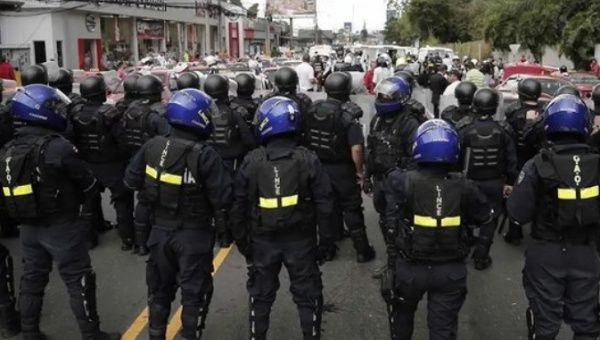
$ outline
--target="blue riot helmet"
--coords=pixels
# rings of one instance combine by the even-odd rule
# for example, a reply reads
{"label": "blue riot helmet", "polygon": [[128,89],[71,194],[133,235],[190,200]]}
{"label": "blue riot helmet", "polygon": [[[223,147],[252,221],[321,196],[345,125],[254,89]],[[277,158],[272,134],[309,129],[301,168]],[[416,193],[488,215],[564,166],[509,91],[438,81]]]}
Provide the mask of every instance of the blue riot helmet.
{"label": "blue riot helmet", "polygon": [[550,138],[554,135],[559,134],[569,134],[576,135],[580,137],[585,137],[590,133],[592,124],[591,115],[587,106],[579,97],[568,94],[564,94],[555,98],[549,103],[544,112],[544,128],[546,133]]}
{"label": "blue riot helmet", "polygon": [[402,78],[397,76],[393,76],[382,81],[378,84],[375,90],[376,96],[375,106],[377,114],[384,117],[392,115],[401,111],[406,103],[411,98],[412,90],[410,84]]}
{"label": "blue riot helmet", "polygon": [[457,163],[460,152],[460,145],[458,133],[445,121],[440,119],[433,119],[423,123],[418,129],[413,147],[413,158],[418,163]]}
{"label": "blue riot helmet", "polygon": [[39,84],[33,84],[20,89],[16,94],[12,100],[11,107],[11,111],[14,118],[27,124],[45,127],[58,131],[64,131],[67,125],[67,111],[70,100],[64,93],[47,85]]}
{"label": "blue riot helmet", "polygon": [[216,113],[217,107],[209,96],[203,92],[197,89],[184,89],[174,94],[167,105],[165,117],[171,126],[182,128],[190,131],[204,138],[209,136],[212,132],[213,128],[210,118]]}
{"label": "blue riot helmet", "polygon": [[282,134],[298,132],[301,130],[301,115],[300,110],[296,102],[286,97],[278,96],[267,99],[263,102],[257,111],[256,118],[256,123],[258,136],[261,142],[264,142],[271,137]]}

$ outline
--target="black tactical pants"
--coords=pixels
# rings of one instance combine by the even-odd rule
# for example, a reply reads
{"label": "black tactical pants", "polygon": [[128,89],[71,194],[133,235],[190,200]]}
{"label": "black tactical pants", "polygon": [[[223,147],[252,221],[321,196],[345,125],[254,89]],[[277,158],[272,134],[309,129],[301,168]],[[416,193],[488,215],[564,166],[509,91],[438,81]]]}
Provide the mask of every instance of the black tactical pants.
{"label": "black tactical pants", "polygon": [[[499,179],[494,179],[482,181],[474,181],[479,189],[485,196],[491,208],[494,209],[494,217],[497,221],[498,216],[503,209],[502,204],[503,206],[504,200],[503,194],[504,188],[504,178],[497,178]],[[494,231],[496,230],[490,228],[486,230],[480,230],[479,236],[484,238],[489,241],[490,247],[494,239]],[[497,223],[494,223],[493,226],[497,226]]]}
{"label": "black tactical pants", "polygon": [[21,238],[23,253],[23,274],[22,274],[19,300],[23,333],[35,333],[39,331],[39,324],[45,287],[48,283],[53,261],[57,263],[59,273],[67,288],[70,298],[70,305],[83,336],[90,336],[98,331],[99,322],[96,307],[96,292],[95,275],[92,269],[87,246],[85,242],[86,235],[83,223],[74,217],[66,217],[59,219],[54,219],[43,224],[25,224],[21,226]]}
{"label": "black tactical pants", "polygon": [[563,320],[570,325],[574,333],[574,340],[589,340],[596,339],[600,332],[598,297],[600,274],[600,261],[594,244],[574,245],[533,239],[528,244],[523,272],[523,281],[524,289],[534,316],[535,334],[537,340],[553,340],[557,337]]}
{"label": "black tactical pants", "polygon": [[392,340],[408,340],[412,338],[414,323],[414,315],[419,302],[426,292],[428,300],[427,304],[428,314],[427,318],[430,340],[457,340],[458,316],[459,312],[465,300],[467,291],[466,286],[467,269],[463,262],[452,262],[437,264],[423,264],[409,263],[402,259],[397,259],[394,271],[394,282],[396,298],[392,301],[388,301],[388,311]]}
{"label": "black tactical pants", "polygon": [[14,291],[13,261],[8,249],[4,245],[0,244],[0,306],[2,306],[14,303],[15,298]]}
{"label": "black tactical pants", "polygon": [[360,186],[357,183],[354,166],[352,163],[323,163],[323,167],[328,174],[332,184],[335,199],[333,212],[331,218],[331,222],[334,227],[330,229],[335,231],[337,240],[344,234],[344,223],[347,227],[354,243],[355,249],[359,252],[366,251],[369,245],[364,219]]}
{"label": "black tactical pants", "polygon": [[316,249],[316,240],[310,236],[278,234],[274,235],[254,236],[252,240],[254,270],[250,271],[247,286],[250,298],[249,302],[250,306],[250,339],[264,339],[269,328],[270,312],[280,286],[279,275],[282,265],[286,266],[290,279],[290,290],[299,312],[301,328],[306,339],[320,339],[322,308],[323,303],[321,274],[315,257]]}
{"label": "black tactical pants", "polygon": [[[102,186],[109,189],[111,193],[111,201],[116,211],[119,234],[123,242],[128,244],[132,244],[134,237],[134,220],[133,222],[134,206],[133,191],[126,187],[123,181],[123,176],[126,164],[122,162],[113,162],[115,163],[91,164],[89,165]],[[87,219],[94,221],[103,220],[101,206],[101,197],[98,195],[84,206],[82,215]]]}
{"label": "black tactical pants", "polygon": [[169,230],[159,229],[154,225],[147,243],[150,250],[150,255],[147,265],[148,302],[150,315],[149,320],[149,332],[151,340],[164,339],[170,313],[170,307],[179,286],[181,288],[182,320],[182,337],[186,339],[200,339],[203,329],[213,291],[212,264],[213,259],[214,231],[208,228],[202,229],[191,229]]}
{"label": "black tactical pants", "polygon": [[386,208],[385,187],[385,181],[386,177],[382,175],[378,176],[374,176],[373,181],[373,201],[374,207],[377,212],[380,216],[380,220],[382,220],[385,213]]}

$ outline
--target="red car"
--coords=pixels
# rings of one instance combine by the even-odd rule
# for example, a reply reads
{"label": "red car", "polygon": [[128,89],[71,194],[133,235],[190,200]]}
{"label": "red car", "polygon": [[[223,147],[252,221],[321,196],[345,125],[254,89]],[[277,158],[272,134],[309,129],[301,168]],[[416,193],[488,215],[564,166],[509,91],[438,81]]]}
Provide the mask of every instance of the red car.
{"label": "red car", "polygon": [[591,98],[591,94],[593,89],[596,85],[600,84],[600,78],[596,74],[589,72],[570,72],[567,78],[569,81],[577,87],[581,94],[582,98],[587,99]]}
{"label": "red car", "polygon": [[529,75],[550,76],[554,72],[558,70],[557,68],[545,66],[537,64],[530,64],[520,63],[518,64],[505,64],[503,70],[504,72],[502,78],[503,82],[514,75]]}
{"label": "red car", "polygon": [[518,100],[518,85],[519,81],[525,78],[533,78],[539,81],[542,86],[542,95],[540,99],[541,102],[549,102],[554,96],[554,95],[559,88],[565,85],[573,85],[573,84],[561,77],[554,77],[543,75],[517,74],[513,74],[495,88],[499,91],[503,98],[504,108]]}

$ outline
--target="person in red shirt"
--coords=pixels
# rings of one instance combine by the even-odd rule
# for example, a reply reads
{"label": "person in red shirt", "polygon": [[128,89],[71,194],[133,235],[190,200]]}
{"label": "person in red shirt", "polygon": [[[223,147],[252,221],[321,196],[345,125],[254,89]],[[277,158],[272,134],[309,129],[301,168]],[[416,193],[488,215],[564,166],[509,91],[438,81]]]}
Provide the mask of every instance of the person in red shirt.
{"label": "person in red shirt", "polygon": [[591,61],[590,68],[593,73],[600,77],[600,66],[595,58],[594,57]]}
{"label": "person in red shirt", "polygon": [[374,90],[375,86],[373,79],[374,79],[374,70],[377,66],[376,62],[371,62],[370,68],[369,69],[365,74],[364,79],[363,77],[364,84],[366,89],[369,94],[374,94]]}
{"label": "person in red shirt", "polygon": [[1,79],[5,79],[16,80],[16,77],[13,68],[7,61],[5,56],[4,55],[0,55],[0,77]]}

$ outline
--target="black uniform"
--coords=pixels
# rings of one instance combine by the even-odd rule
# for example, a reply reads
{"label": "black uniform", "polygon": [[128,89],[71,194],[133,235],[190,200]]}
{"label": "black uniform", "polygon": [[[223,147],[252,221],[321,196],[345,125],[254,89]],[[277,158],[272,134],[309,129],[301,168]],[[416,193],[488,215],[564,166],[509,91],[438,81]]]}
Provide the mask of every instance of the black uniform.
{"label": "black uniform", "polygon": [[380,215],[384,214],[386,205],[385,196],[383,189],[385,178],[388,172],[397,167],[405,169],[410,166],[412,159],[412,146],[414,134],[417,130],[420,124],[419,120],[414,115],[409,113],[409,107],[390,118],[383,118],[377,115],[373,117],[370,123],[370,132],[367,139],[367,166],[365,178],[373,177],[374,196],[373,201],[375,208]]}
{"label": "black uniform", "polygon": [[13,259],[8,250],[4,245],[0,244],[0,335],[4,338],[9,338],[15,336],[20,330],[20,324],[18,315],[15,309],[16,302],[14,280]]}
{"label": "black uniform", "polygon": [[445,108],[440,114],[441,118],[450,124],[455,127],[459,124],[460,121],[466,118],[473,118],[473,113],[472,109],[470,105],[460,105],[458,106],[452,105]]}
{"label": "black uniform", "polygon": [[276,96],[282,96],[290,99],[297,103],[303,116],[307,114],[309,110],[312,105],[312,99],[304,93],[298,92],[284,92],[276,91],[269,94],[263,98],[263,101]]}
{"label": "black uniform", "polygon": [[[13,139],[15,131],[13,123],[13,119],[9,107],[6,105],[0,104],[0,147],[4,146],[8,142]],[[18,224],[15,220],[11,218],[6,209],[3,197],[0,200],[0,234],[4,236],[17,235],[18,231]]]}
{"label": "black uniform", "polygon": [[[490,205],[494,210],[496,218],[502,210],[503,204],[504,185],[512,186],[517,176],[517,161],[513,139],[509,126],[498,122],[487,116],[487,118],[466,118],[456,127],[461,139],[462,161],[463,167],[468,166],[464,170],[468,178],[474,181],[485,195]],[[480,230],[479,239],[487,244],[488,250],[493,241],[494,230]],[[484,257],[476,260],[491,261],[486,251]],[[490,264],[485,264],[480,267],[476,261],[476,268],[484,269]]]}
{"label": "black uniform", "polygon": [[246,122],[250,128],[252,128],[254,117],[259,106],[259,98],[253,98],[250,96],[242,96],[238,94],[238,96],[231,99],[231,103],[241,107],[245,109],[245,116],[242,117]]}
{"label": "black uniform", "polygon": [[315,154],[301,147],[292,139],[272,139],[265,147],[251,151],[246,157],[237,175],[234,187],[234,200],[231,215],[234,237],[240,250],[253,265],[249,275],[248,288],[250,299],[250,334],[252,339],[264,340],[269,326],[269,314],[279,286],[279,274],[282,264],[287,268],[290,277],[292,298],[298,307],[304,339],[320,339],[322,307],[323,300],[321,275],[317,261],[317,241],[316,224],[320,224],[319,232],[321,246],[333,242],[331,233],[326,222],[332,212],[333,204],[330,182]]}
{"label": "black uniform", "polygon": [[419,168],[418,170],[405,172],[397,169],[388,176],[386,197],[387,201],[386,228],[390,237],[394,237],[399,256],[392,270],[387,272],[382,278],[382,294],[388,306],[389,320],[392,340],[410,340],[413,332],[414,314],[423,295],[427,293],[429,340],[450,340],[457,339],[458,314],[466,297],[467,270],[464,261],[470,250],[466,237],[466,229],[469,224],[480,225],[482,229],[493,229],[491,209],[485,197],[476,185],[459,174],[450,174],[444,170],[427,168]]}
{"label": "black uniform", "polygon": [[216,151],[202,142],[193,134],[174,128],[170,137],[157,136],[146,143],[132,160],[126,171],[125,182],[132,189],[141,190],[140,197],[153,211],[152,230],[147,244],[150,249],[150,258],[147,265],[148,302],[150,311],[149,326],[150,339],[155,340],[164,339],[169,316],[171,303],[174,299],[177,288],[181,286],[183,339],[200,339],[213,290],[212,267],[215,233],[211,225],[213,216],[221,223],[226,223],[224,214],[231,200],[231,179]]}
{"label": "black uniform", "polygon": [[218,111],[218,115],[210,117],[214,128],[208,143],[219,153],[231,176],[233,177],[238,168],[241,161],[246,153],[255,146],[255,139],[250,128],[245,119],[249,114],[243,107],[231,102],[223,102],[217,101]]}
{"label": "black uniform", "polygon": [[96,312],[95,281],[95,274],[92,268],[81,223],[78,219],[80,207],[85,198],[89,198],[97,189],[97,182],[91,170],[79,156],[76,148],[59,134],[44,128],[26,126],[18,130],[15,139],[7,144],[0,152],[0,159],[4,160],[0,172],[0,178],[9,213],[21,223],[21,238],[23,253],[23,271],[19,297],[23,335],[36,336],[39,332],[39,326],[44,290],[48,282],[53,261],[58,262],[58,270],[69,292],[71,308],[85,339],[93,338],[100,332],[98,316]]}
{"label": "black uniform", "polygon": [[[124,172],[128,159],[120,150],[117,143],[119,124],[121,114],[113,106],[91,101],[77,107],[72,113],[71,117],[73,128],[75,144],[81,153],[83,159],[87,161],[103,188],[108,188],[111,192],[111,201],[115,208],[119,233],[124,245],[132,245],[134,237],[133,216],[133,192],[123,185]],[[82,214],[85,219],[92,221],[103,220],[101,206],[101,198],[98,193],[84,208]]]}
{"label": "black uniform", "polygon": [[330,178],[335,198],[335,204],[331,220],[332,230],[336,230],[336,239],[340,239],[344,232],[344,222],[348,228],[356,250],[358,254],[365,254],[370,252],[369,242],[367,238],[363,212],[361,190],[357,182],[357,170],[353,161],[351,150],[353,146],[364,146],[364,138],[359,120],[363,113],[361,108],[350,101],[343,102],[333,98],[328,99],[315,102],[304,119],[304,137],[306,146],[317,154]]}
{"label": "black uniform", "polygon": [[[152,137],[157,136],[166,136],[170,133],[171,127],[163,116],[166,108],[159,102],[146,99],[138,99],[131,103],[121,118],[118,141],[121,149],[130,157],[137,153],[141,146]],[[134,217],[135,241],[137,246],[141,248],[140,253],[144,253],[149,231],[151,210],[139,196],[138,203],[135,208]]]}
{"label": "black uniform", "polygon": [[539,104],[528,104],[528,102],[523,102],[519,101],[505,110],[506,120],[511,126],[515,134],[514,142],[516,149],[518,162],[517,169],[520,170],[526,162],[534,156],[539,151],[535,147],[536,144],[531,144],[532,140],[526,140],[526,125],[531,126],[526,118],[529,111],[535,111],[541,116],[543,112],[543,106]]}
{"label": "black uniform", "polygon": [[532,221],[531,241],[528,245],[523,273],[523,283],[533,316],[535,339],[556,339],[563,319],[570,325],[575,335],[574,340],[596,339],[600,333],[600,325],[598,319],[598,294],[600,275],[600,263],[595,245],[600,219],[598,188],[600,181],[600,156],[592,152],[588,146],[580,144],[559,144],[551,149],[545,149],[525,164],[513,191],[507,202],[508,214],[521,225]]}

